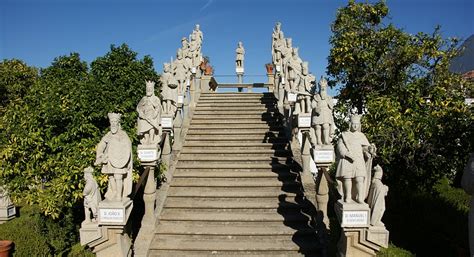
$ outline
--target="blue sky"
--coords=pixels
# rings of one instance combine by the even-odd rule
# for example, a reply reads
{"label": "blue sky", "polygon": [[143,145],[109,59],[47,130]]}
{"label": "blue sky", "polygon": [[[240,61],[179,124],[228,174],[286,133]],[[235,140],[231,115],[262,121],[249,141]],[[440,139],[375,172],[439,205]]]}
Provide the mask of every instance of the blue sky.
{"label": "blue sky", "polygon": [[[0,59],[9,58],[18,58],[33,66],[47,67],[55,57],[77,51],[83,60],[89,62],[109,51],[110,45],[126,43],[141,56],[149,55],[153,58],[157,71],[161,72],[162,64],[174,56],[183,36],[190,35],[195,23],[199,23],[204,34],[203,53],[208,56],[215,67],[216,75],[234,75],[235,49],[238,41],[242,41],[246,50],[245,66],[247,75],[265,75],[264,64],[271,60],[270,44],[272,30],[276,21],[281,21],[285,36],[293,38],[293,45],[299,47],[300,56],[310,64],[310,71],[318,77],[324,75],[329,51],[330,24],[334,20],[338,7],[346,5],[347,1],[337,0],[154,0],[0,0]],[[388,0],[391,22],[410,33],[423,32],[432,32],[434,27],[439,24],[445,37],[454,37],[466,38],[474,33],[474,0]],[[243,79],[247,82],[264,82],[266,77],[258,76]],[[218,77],[219,82],[235,82],[235,77]]]}

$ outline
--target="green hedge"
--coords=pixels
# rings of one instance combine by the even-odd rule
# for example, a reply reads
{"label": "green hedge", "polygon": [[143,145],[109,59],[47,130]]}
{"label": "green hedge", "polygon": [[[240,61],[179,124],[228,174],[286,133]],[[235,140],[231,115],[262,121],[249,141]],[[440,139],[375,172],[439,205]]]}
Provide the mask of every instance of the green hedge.
{"label": "green hedge", "polygon": [[69,214],[56,221],[46,217],[41,214],[41,210],[36,206],[26,206],[20,209],[20,216],[10,221],[0,225],[0,239],[5,240],[10,240],[14,242],[15,246],[14,257],[47,256],[65,256],[71,250],[71,246],[78,241],[78,229],[74,224],[73,214]]}
{"label": "green hedge", "polygon": [[398,247],[392,244],[390,244],[388,248],[384,248],[379,252],[377,254],[378,257],[414,257],[416,256],[412,253],[404,249]]}

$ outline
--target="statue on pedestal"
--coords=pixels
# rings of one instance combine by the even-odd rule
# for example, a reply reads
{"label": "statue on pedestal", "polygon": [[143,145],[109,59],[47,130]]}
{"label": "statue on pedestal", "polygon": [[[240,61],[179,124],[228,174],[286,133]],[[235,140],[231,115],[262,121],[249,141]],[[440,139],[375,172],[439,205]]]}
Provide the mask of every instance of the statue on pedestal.
{"label": "statue on pedestal", "polygon": [[[338,154],[339,160],[337,164],[336,177],[338,180],[342,181],[342,189],[343,201],[346,203],[350,203],[354,200],[359,203],[364,203],[365,198],[367,197],[369,180],[371,176],[372,160],[375,155],[376,150],[375,145],[369,143],[365,135],[360,131],[361,127],[360,119],[361,115],[353,115],[351,118],[350,127],[349,131],[343,132],[337,144],[336,150]],[[353,184],[355,184],[355,188],[353,188]]]}
{"label": "statue on pedestal", "polygon": [[200,64],[202,60],[201,59],[202,57],[200,51],[200,44],[197,40],[196,38],[196,34],[191,34],[191,39],[189,44],[190,46],[190,50],[193,54],[192,63],[192,67],[198,67]]}
{"label": "statue on pedestal", "polygon": [[192,33],[196,35],[196,39],[199,45],[202,45],[203,38],[203,34],[201,30],[200,29],[200,25],[198,24],[196,24],[194,29]]}
{"label": "statue on pedestal", "polygon": [[13,204],[10,198],[7,190],[2,186],[0,186],[0,207],[8,207],[12,205]]}
{"label": "statue on pedestal", "polygon": [[244,60],[245,50],[242,42],[238,42],[238,45],[236,49],[236,68],[243,68],[244,66]]}
{"label": "statue on pedestal", "polygon": [[300,112],[303,113],[310,113],[311,111],[311,99],[314,94],[314,89],[313,91],[314,84],[315,79],[313,75],[309,73],[308,62],[302,62],[301,65],[301,72],[299,75],[299,82],[297,87],[298,95],[298,103],[300,107]]}
{"label": "statue on pedestal", "polygon": [[173,66],[174,70],[173,69],[174,79],[177,81],[178,85],[178,95],[184,95],[186,90],[186,83],[188,70],[186,67],[182,51],[181,49],[178,49],[177,55],[177,59],[173,62]]}
{"label": "statue on pedestal", "polygon": [[282,31],[281,30],[281,23],[277,22],[273,31],[272,36],[272,62],[276,65],[280,65],[281,56],[281,52],[280,52],[282,44],[284,43],[284,36]]}
{"label": "statue on pedestal", "polygon": [[[84,174],[85,184],[83,192],[84,199],[85,223],[97,222],[98,212],[98,206],[101,199],[100,191],[97,183],[93,176],[93,171],[94,171],[92,167],[88,167],[84,169]],[[90,218],[92,213],[92,219]]]}
{"label": "statue on pedestal", "polygon": [[95,166],[102,165],[101,172],[109,176],[108,187],[105,196],[106,199],[112,201],[121,201],[126,200],[131,193],[132,189],[132,144],[126,132],[122,130],[120,123],[121,114],[109,113],[108,116],[110,123],[110,131],[101,140],[97,146]]}
{"label": "statue on pedestal", "polygon": [[383,175],[383,169],[378,165],[374,167],[374,174],[370,188],[368,197],[367,201],[369,206],[371,210],[370,221],[371,226],[385,227],[381,220],[385,211],[385,196],[387,196],[389,190],[387,186],[383,184],[381,180]]}
{"label": "statue on pedestal", "polygon": [[314,96],[314,100],[312,103],[312,125],[315,132],[316,138],[316,142],[314,142],[317,146],[326,145],[331,145],[332,138],[335,130],[333,115],[333,106],[334,108],[333,100],[331,96],[327,95],[327,82],[325,78],[321,78],[319,82],[319,93]]}
{"label": "statue on pedestal", "polygon": [[160,99],[155,95],[154,90],[155,83],[151,81],[146,81],[146,96],[143,97],[138,104],[137,108],[138,116],[138,124],[137,133],[139,137],[141,144],[146,145],[153,145],[157,144],[161,141],[162,129],[160,125],[161,119],[161,114],[162,108]]}
{"label": "statue on pedestal", "polygon": [[163,101],[162,102],[163,113],[167,115],[172,115],[176,112],[177,106],[177,98],[178,94],[177,90],[177,82],[174,78],[172,73],[170,63],[164,63],[163,69],[163,73],[160,78],[162,86],[162,93],[161,93]]}
{"label": "statue on pedestal", "polygon": [[287,68],[288,70],[287,75],[287,79],[289,83],[290,91],[294,93],[295,91],[296,93],[297,88],[296,88],[299,83],[300,76],[301,72],[302,61],[298,54],[298,48],[292,48],[291,58],[288,59],[287,64]]}

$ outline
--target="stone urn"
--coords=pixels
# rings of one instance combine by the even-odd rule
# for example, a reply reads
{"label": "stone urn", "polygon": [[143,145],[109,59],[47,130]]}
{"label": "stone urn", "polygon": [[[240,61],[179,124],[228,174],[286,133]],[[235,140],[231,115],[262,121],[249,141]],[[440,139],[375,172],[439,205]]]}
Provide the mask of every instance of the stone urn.
{"label": "stone urn", "polygon": [[9,240],[0,240],[0,257],[7,257],[11,256],[11,252],[13,248],[13,242]]}
{"label": "stone urn", "polygon": [[268,74],[273,74],[273,64],[269,63],[265,64],[265,65],[267,73]]}

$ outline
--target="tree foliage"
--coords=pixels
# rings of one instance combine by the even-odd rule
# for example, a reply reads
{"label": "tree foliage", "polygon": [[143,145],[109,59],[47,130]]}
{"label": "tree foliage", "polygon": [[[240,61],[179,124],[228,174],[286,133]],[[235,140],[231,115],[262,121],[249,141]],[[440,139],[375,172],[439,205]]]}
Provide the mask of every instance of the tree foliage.
{"label": "tree foliage", "polygon": [[[146,56],[142,59],[137,59],[137,54],[124,44],[118,47],[112,45],[110,51],[104,56],[93,61],[90,68],[76,53],[56,58],[49,67],[41,70],[40,75],[22,98],[9,103],[1,118],[2,138],[1,159],[0,184],[6,184],[15,201],[31,204],[38,204],[45,214],[57,219],[65,208],[70,208],[82,198],[83,179],[83,168],[93,164],[95,157],[95,146],[108,129],[107,112],[118,112],[123,114],[123,126],[133,140],[136,140],[135,124],[136,120],[135,108],[141,96],[144,95],[146,79],[157,81],[158,76],[154,70],[151,58]],[[100,181],[103,185],[106,180],[103,176]]]}
{"label": "tree foliage", "polygon": [[[0,108],[2,109],[11,101],[13,101],[23,97],[28,89],[30,87],[34,84],[38,76],[38,70],[32,67],[27,66],[22,60],[13,59],[11,60],[5,60],[0,63]],[[0,114],[2,113],[0,109]]]}
{"label": "tree foliage", "polygon": [[337,123],[342,127],[350,109],[355,109],[359,113],[366,113],[363,128],[371,141],[378,146],[378,159],[388,172],[388,176],[395,184],[429,188],[442,177],[453,179],[457,171],[461,171],[472,148],[473,137],[472,128],[474,118],[472,109],[464,104],[464,90],[472,86],[458,75],[449,72],[448,68],[451,60],[459,54],[458,39],[444,39],[437,27],[432,34],[420,33],[413,35],[409,34],[391,24],[385,24],[388,9],[384,1],[373,3],[356,3],[351,0],[348,5],[338,10],[337,16],[332,26],[333,34],[330,39],[332,47],[328,60],[327,72],[341,88],[337,109],[342,115]]}

